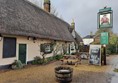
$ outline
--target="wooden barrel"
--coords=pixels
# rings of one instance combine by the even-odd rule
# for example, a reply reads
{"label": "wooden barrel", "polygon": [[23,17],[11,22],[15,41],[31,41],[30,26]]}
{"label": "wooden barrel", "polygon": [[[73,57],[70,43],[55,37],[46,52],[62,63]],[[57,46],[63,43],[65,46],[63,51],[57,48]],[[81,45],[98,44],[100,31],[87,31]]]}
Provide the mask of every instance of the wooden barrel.
{"label": "wooden barrel", "polygon": [[61,67],[56,67],[55,70],[56,81],[60,82],[61,83],[70,83],[72,81],[73,69],[69,67],[63,67],[59,66]]}

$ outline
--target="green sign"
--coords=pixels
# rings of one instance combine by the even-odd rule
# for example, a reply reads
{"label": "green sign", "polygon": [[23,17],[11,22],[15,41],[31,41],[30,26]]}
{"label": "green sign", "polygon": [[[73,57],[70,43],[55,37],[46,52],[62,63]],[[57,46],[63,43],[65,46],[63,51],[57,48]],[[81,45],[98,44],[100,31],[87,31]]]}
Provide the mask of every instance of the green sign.
{"label": "green sign", "polygon": [[103,46],[104,43],[105,45],[109,43],[109,37],[108,32],[102,32],[101,35],[100,42]]}
{"label": "green sign", "polygon": [[100,9],[99,12],[104,12],[113,10],[110,8],[112,7],[107,7],[109,8]]}

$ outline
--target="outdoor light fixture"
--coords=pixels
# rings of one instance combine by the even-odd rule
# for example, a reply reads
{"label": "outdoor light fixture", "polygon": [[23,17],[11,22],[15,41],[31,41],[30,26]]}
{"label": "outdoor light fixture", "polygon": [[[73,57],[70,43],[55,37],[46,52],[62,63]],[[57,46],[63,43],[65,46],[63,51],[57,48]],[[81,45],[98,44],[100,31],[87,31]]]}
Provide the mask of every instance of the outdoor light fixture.
{"label": "outdoor light fixture", "polygon": [[44,41],[42,38],[41,41]]}
{"label": "outdoor light fixture", "polygon": [[1,34],[0,35],[0,42],[2,39],[3,38]]}
{"label": "outdoor light fixture", "polygon": [[33,42],[35,43],[37,39],[35,38],[37,37],[33,37]]}
{"label": "outdoor light fixture", "polygon": [[28,35],[27,40],[29,40],[30,35],[29,37]]}
{"label": "outdoor light fixture", "polygon": [[27,39],[28,40],[32,40],[32,37],[28,36]]}
{"label": "outdoor light fixture", "polygon": [[106,47],[105,43],[103,46],[104,47]]}
{"label": "outdoor light fixture", "polygon": [[103,51],[104,59],[104,65],[106,65],[106,45],[104,43],[103,47]]}
{"label": "outdoor light fixture", "polygon": [[68,41],[65,41],[65,45],[67,42]]}

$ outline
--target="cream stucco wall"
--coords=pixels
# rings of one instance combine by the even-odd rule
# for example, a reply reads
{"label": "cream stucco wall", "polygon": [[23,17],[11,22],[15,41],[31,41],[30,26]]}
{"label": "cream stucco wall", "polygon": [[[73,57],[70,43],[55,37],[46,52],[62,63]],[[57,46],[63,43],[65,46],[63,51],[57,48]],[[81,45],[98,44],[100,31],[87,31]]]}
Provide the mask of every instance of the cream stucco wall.
{"label": "cream stucco wall", "polygon": [[76,51],[76,47],[74,42],[73,41],[70,45],[70,54],[77,52]]}
{"label": "cream stucco wall", "polygon": [[[27,46],[27,47],[26,62],[31,61],[35,58],[34,57],[38,56],[43,57],[41,55],[42,53],[40,51],[40,44],[46,43],[50,43],[53,41],[51,40],[41,39],[37,39],[34,44],[33,40],[28,40],[27,37],[18,36],[14,36],[2,35],[5,37],[15,37],[17,39],[16,44],[17,42],[16,49],[17,47],[16,52],[16,57],[12,58],[2,58],[3,54],[2,55],[3,49],[3,38],[1,42],[0,40],[0,66],[5,65],[6,65],[10,64],[14,62],[14,60],[18,60],[19,53],[18,49],[19,51],[19,44],[26,44]],[[61,49],[62,44],[65,44],[65,42],[60,41],[56,41],[56,44],[54,49],[60,48],[60,51],[58,51],[58,54],[63,52],[62,47]],[[48,57],[53,56],[53,52],[51,53],[46,55],[46,57]]]}

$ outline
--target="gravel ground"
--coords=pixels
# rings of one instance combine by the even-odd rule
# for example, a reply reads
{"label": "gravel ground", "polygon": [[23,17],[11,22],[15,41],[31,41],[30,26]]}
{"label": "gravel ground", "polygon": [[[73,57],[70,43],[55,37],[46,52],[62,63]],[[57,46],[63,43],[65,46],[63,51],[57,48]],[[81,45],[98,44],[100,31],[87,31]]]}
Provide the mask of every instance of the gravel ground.
{"label": "gravel ground", "polygon": [[[47,65],[41,66],[29,66],[23,69],[17,70],[12,70],[5,72],[0,72],[0,83],[58,83],[55,80],[55,76],[54,69],[55,67],[60,65],[62,63],[58,61],[59,62],[55,62]],[[69,66],[72,67],[74,69],[73,78],[73,79],[72,83],[108,83],[109,76],[106,72],[106,71],[109,67],[109,65],[107,66],[100,66],[86,65],[87,61],[85,61],[81,62],[85,64],[78,65],[77,67],[73,66]]]}
{"label": "gravel ground", "polygon": [[118,70],[118,55],[115,55],[111,57],[113,59],[109,60],[110,62],[109,61],[110,66],[107,72],[111,75],[111,83],[118,83],[118,72],[114,72],[114,69],[117,68]]}

